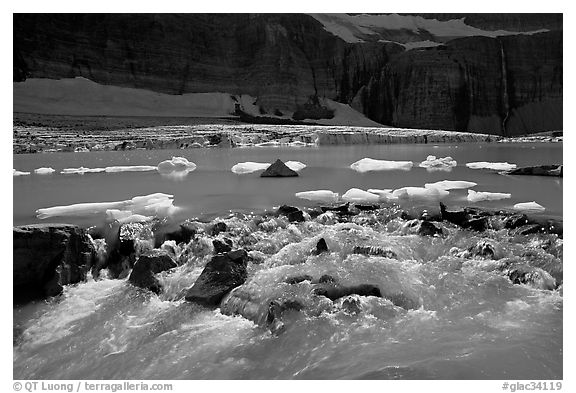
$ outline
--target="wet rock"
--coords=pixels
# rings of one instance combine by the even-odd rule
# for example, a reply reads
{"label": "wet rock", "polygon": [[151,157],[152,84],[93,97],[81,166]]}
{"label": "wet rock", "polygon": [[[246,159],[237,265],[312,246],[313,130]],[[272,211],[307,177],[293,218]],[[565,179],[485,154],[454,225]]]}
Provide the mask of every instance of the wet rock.
{"label": "wet rock", "polygon": [[480,232],[484,231],[490,228],[490,223],[489,218],[485,216],[481,217],[472,217],[467,220],[464,224],[463,227],[469,229]]}
{"label": "wet rock", "polygon": [[93,244],[85,230],[77,226],[66,224],[36,224],[34,225],[19,226],[13,228],[13,278],[14,302],[23,302],[37,298],[43,298],[60,294],[64,285],[77,283],[84,280],[88,271],[96,261],[96,252]]}
{"label": "wet rock", "polygon": [[279,334],[285,331],[285,326],[282,320],[283,314],[288,311],[300,311],[304,309],[304,305],[300,301],[291,299],[278,299],[270,302],[269,304],[268,311],[266,317],[266,323],[271,331],[276,334]]}
{"label": "wet rock", "polygon": [[489,212],[474,208],[465,208],[461,210],[451,211],[447,210],[446,206],[440,201],[440,210],[442,219],[466,229],[470,229],[481,232],[492,227],[489,218],[493,214]]}
{"label": "wet rock", "polygon": [[510,269],[507,274],[509,279],[511,280],[513,284],[523,284],[528,285],[536,289],[549,290],[554,290],[557,286],[556,280],[548,273],[542,269],[523,265],[517,266]]}
{"label": "wet rock", "polygon": [[133,267],[138,253],[143,243],[149,242],[148,247],[152,248],[152,244],[154,239],[154,235],[149,226],[141,223],[131,223],[113,227],[117,229],[116,236],[112,235],[110,239],[106,238],[108,249],[108,258],[105,265],[113,278],[123,278],[127,276],[129,272]]}
{"label": "wet rock", "polygon": [[301,275],[295,276],[290,277],[285,280],[285,283],[292,285],[300,283],[306,281],[312,281],[313,279],[313,277],[309,275],[305,274]]}
{"label": "wet rock", "polygon": [[503,221],[504,227],[508,229],[515,229],[527,224],[528,224],[528,217],[524,214],[514,214],[504,218]]}
{"label": "wet rock", "polygon": [[378,205],[370,204],[372,205],[359,204],[355,204],[354,207],[361,211],[371,211],[379,209],[379,207]]}
{"label": "wet rock", "polygon": [[528,224],[515,229],[513,232],[514,235],[526,235],[539,233],[543,233],[545,230],[541,225],[537,224]]}
{"label": "wet rock", "polygon": [[345,203],[346,204],[335,206],[320,206],[321,210],[325,213],[330,211],[342,216],[349,216],[356,215],[359,213],[350,210],[350,204],[349,202]]}
{"label": "wet rock", "polygon": [[297,177],[298,173],[286,166],[282,160],[278,159],[274,163],[269,166],[263,173],[261,173],[260,177]]}
{"label": "wet rock", "polygon": [[130,275],[128,281],[138,287],[150,290],[155,293],[159,294],[162,290],[161,285],[157,278],[153,275],[177,267],[176,263],[165,250],[159,250],[155,249],[145,253],[138,258]]}
{"label": "wet rock", "polygon": [[418,235],[423,236],[442,236],[443,232],[441,228],[432,222],[428,221],[422,221],[418,229]]}
{"label": "wet rock", "polygon": [[493,259],[497,259],[497,244],[493,241],[485,239],[478,242],[467,250],[465,257],[473,257],[477,256],[479,257]]}
{"label": "wet rock", "polygon": [[326,274],[325,274],[316,280],[313,280],[312,282],[313,284],[332,283],[336,283],[337,281],[337,279],[330,275]]}
{"label": "wet rock", "polygon": [[374,246],[355,246],[352,252],[354,254],[358,254],[370,256],[379,256],[392,259],[397,259],[397,254],[393,251],[389,249],[384,249],[380,247]]}
{"label": "wet rock", "polygon": [[278,214],[281,215],[286,216],[290,222],[304,222],[305,218],[303,212],[299,209],[295,207],[286,205],[281,205],[277,211]]}
{"label": "wet rock", "polygon": [[343,297],[355,294],[361,296],[371,296],[382,297],[381,291],[377,286],[369,284],[362,284],[358,285],[350,286],[326,285],[320,286],[313,289],[313,294],[326,297],[333,301]]}
{"label": "wet rock", "polygon": [[321,238],[318,242],[315,250],[312,251],[313,255],[319,255],[325,252],[329,252],[329,251],[328,247],[324,238]]}
{"label": "wet rock", "polygon": [[233,246],[232,240],[228,239],[229,238],[225,238],[222,240],[218,239],[214,239],[212,242],[214,248],[214,252],[215,254],[219,254],[228,252],[232,250],[232,244]]}
{"label": "wet rock", "polygon": [[464,210],[452,211],[447,210],[446,206],[440,201],[440,205],[441,215],[442,219],[452,223],[456,225],[461,226],[466,222],[468,218],[468,214]]}
{"label": "wet rock", "polygon": [[544,165],[518,168],[508,172],[506,172],[510,175],[518,175],[541,176],[548,176],[563,177],[563,165],[553,164],[555,165]]}
{"label": "wet rock", "polygon": [[215,255],[208,263],[192,287],[187,292],[185,296],[186,300],[198,303],[207,306],[214,306],[218,305],[224,296],[234,288],[240,286],[246,281],[247,275],[247,265],[248,255],[245,250],[240,249],[223,254]]}
{"label": "wet rock", "polygon": [[357,314],[361,312],[362,310],[362,305],[360,297],[356,295],[352,295],[343,298],[340,307],[343,311],[349,314]]}
{"label": "wet rock", "polygon": [[222,232],[226,232],[228,228],[227,227],[226,223],[222,222],[217,222],[208,228],[207,233],[211,236],[216,236],[220,233]]}
{"label": "wet rock", "polygon": [[198,222],[192,221],[186,221],[181,223],[177,229],[167,232],[160,231],[155,234],[155,247],[167,240],[174,240],[177,244],[184,243],[188,243],[196,234],[204,232],[204,224]]}

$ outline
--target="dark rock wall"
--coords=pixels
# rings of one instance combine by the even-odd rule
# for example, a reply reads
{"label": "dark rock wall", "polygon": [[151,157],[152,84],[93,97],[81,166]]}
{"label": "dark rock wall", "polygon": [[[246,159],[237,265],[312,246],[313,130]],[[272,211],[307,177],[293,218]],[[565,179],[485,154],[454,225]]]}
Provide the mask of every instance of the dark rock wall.
{"label": "dark rock wall", "polygon": [[[311,97],[324,97],[350,104],[373,120],[392,126],[432,128],[511,135],[562,128],[562,31],[494,38],[474,37],[453,40],[440,47],[406,51],[401,45],[380,42],[349,44],[327,32],[319,22],[307,15],[189,14],[86,14],[14,14],[14,81],[21,81],[28,77],[43,78],[66,78],[82,76],[102,84],[141,88],[171,94],[217,91],[255,96],[264,113],[273,114],[277,109],[294,111],[309,102]],[[531,16],[523,27],[517,17],[498,20],[495,26],[502,28],[508,19],[524,29],[538,26],[538,18]],[[557,18],[542,22],[546,27],[557,22]],[[489,24],[484,17],[478,24]]]}

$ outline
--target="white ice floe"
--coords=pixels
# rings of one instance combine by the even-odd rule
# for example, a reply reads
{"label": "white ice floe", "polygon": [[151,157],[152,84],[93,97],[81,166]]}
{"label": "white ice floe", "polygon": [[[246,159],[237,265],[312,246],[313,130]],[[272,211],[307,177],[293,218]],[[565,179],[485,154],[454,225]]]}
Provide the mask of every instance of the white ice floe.
{"label": "white ice floe", "polygon": [[105,172],[106,168],[90,168],[81,167],[77,168],[66,168],[61,171],[61,174],[77,174],[92,173],[96,173]]}
{"label": "white ice floe", "polygon": [[196,170],[196,164],[187,160],[186,158],[182,157],[172,157],[172,159],[163,161],[158,164],[157,169],[161,174],[169,174],[175,172],[185,172],[187,173]]}
{"label": "white ice floe", "polygon": [[329,190],[317,190],[313,191],[309,191],[299,192],[294,195],[298,198],[309,200],[311,201],[330,202],[334,202],[338,201],[339,194],[333,192]]}
{"label": "white ice floe", "polygon": [[270,163],[248,162],[243,162],[241,163],[235,164],[231,169],[232,172],[238,174],[243,174],[252,173],[260,170],[264,170],[268,168],[271,164]]}
{"label": "white ice floe", "polygon": [[413,187],[403,187],[393,191],[391,195],[393,198],[404,199],[440,199],[445,197],[449,195],[448,191],[437,188]]}
{"label": "white ice floe", "polygon": [[425,168],[429,171],[451,171],[453,167],[457,167],[457,162],[451,157],[438,158],[433,155],[429,155],[426,160],[420,163],[419,166]]}
{"label": "white ice floe", "polygon": [[362,173],[371,171],[392,170],[410,170],[413,165],[413,161],[395,161],[379,160],[368,158],[364,158],[350,165],[350,168],[358,172]]}
{"label": "white ice floe", "polygon": [[[238,174],[245,174],[252,173],[258,171],[267,169],[272,163],[248,162],[242,162],[234,165],[231,169],[232,172]],[[284,163],[287,167],[297,172],[305,168],[306,168],[306,164],[298,161],[288,161]]]}
{"label": "white ice floe", "polygon": [[545,209],[544,207],[534,201],[530,202],[517,203],[512,207],[517,210],[530,211],[544,211]]}
{"label": "white ice floe", "polygon": [[458,181],[448,180],[439,181],[434,183],[426,183],[424,188],[435,188],[443,190],[460,189],[464,189],[473,187],[477,185],[477,183],[468,181]]}
{"label": "white ice floe", "polygon": [[13,176],[19,176],[30,175],[30,172],[19,171],[15,169],[13,169]]}
{"label": "white ice floe", "polygon": [[[53,217],[82,216],[105,213],[108,219],[129,222],[137,222],[133,220],[142,220],[144,216],[169,217],[177,211],[177,207],[173,205],[173,195],[158,193],[148,195],[135,197],[129,200],[109,202],[84,203],[39,209],[36,212],[38,218],[43,219]],[[142,217],[136,217],[140,214]]]}
{"label": "white ice floe", "polygon": [[305,168],[306,168],[307,165],[301,162],[297,161],[288,161],[284,163],[286,166],[294,171],[298,172]]}
{"label": "white ice floe", "polygon": [[55,172],[55,171],[53,168],[49,167],[42,167],[34,170],[34,173],[37,174],[43,175],[46,174],[51,174]]}
{"label": "white ice floe", "polygon": [[110,167],[106,167],[104,172],[110,173],[121,172],[137,172],[152,171],[157,170],[157,166],[112,166]]}
{"label": "white ice floe", "polygon": [[346,193],[342,195],[342,200],[349,202],[378,202],[380,199],[379,195],[374,194],[357,188],[350,188]]}
{"label": "white ice floe", "polygon": [[493,201],[512,198],[510,193],[505,193],[483,192],[477,192],[473,190],[468,190],[467,200],[471,202],[489,201]]}
{"label": "white ice floe", "polygon": [[392,194],[393,190],[391,189],[368,189],[367,191],[372,194],[374,194],[378,195],[380,200],[393,200],[397,199],[396,197],[392,197]]}
{"label": "white ice floe", "polygon": [[507,162],[472,162],[466,164],[467,167],[473,169],[489,169],[499,171],[505,171],[514,169],[518,166],[515,164],[511,164]]}

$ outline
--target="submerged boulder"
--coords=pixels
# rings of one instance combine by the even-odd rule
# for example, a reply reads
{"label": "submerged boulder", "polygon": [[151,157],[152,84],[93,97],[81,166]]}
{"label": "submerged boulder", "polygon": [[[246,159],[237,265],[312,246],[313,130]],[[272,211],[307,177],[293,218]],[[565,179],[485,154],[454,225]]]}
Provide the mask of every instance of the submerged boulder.
{"label": "submerged boulder", "polygon": [[64,285],[76,283],[85,280],[87,273],[96,260],[96,253],[93,243],[85,230],[75,225],[63,224],[37,224],[33,225],[13,227],[13,272],[14,300],[18,302],[57,295],[61,293]]}
{"label": "submerged boulder", "polygon": [[279,159],[277,159],[274,163],[269,166],[263,173],[261,173],[260,177],[295,177],[299,176],[297,172],[289,168],[284,162]]}
{"label": "submerged boulder", "polygon": [[161,272],[177,267],[177,265],[167,252],[163,250],[159,250],[155,249],[147,252],[140,256],[136,262],[128,280],[132,284],[141,288],[148,289],[157,294],[161,292],[161,286],[158,280],[154,275]]}
{"label": "submerged boulder", "polygon": [[329,252],[329,251],[328,247],[324,238],[321,238],[318,242],[315,249],[312,251],[313,255],[319,255],[325,252]]}
{"label": "submerged boulder", "polygon": [[362,284],[358,285],[349,286],[337,285],[324,285],[314,288],[313,293],[318,296],[323,296],[328,298],[333,301],[343,297],[355,294],[361,296],[369,296],[382,297],[381,291],[377,286],[370,284]]}
{"label": "submerged boulder", "polygon": [[536,289],[549,290],[554,290],[557,286],[557,282],[550,274],[542,269],[525,265],[520,265],[512,268],[507,272],[508,277],[512,282],[514,284],[524,284],[532,287]]}
{"label": "submerged boulder", "polygon": [[198,303],[207,306],[214,306],[218,305],[224,296],[234,288],[241,285],[246,281],[247,275],[247,267],[248,255],[245,250],[240,249],[223,254],[215,255],[208,263],[192,287],[187,292],[185,296],[186,300]]}

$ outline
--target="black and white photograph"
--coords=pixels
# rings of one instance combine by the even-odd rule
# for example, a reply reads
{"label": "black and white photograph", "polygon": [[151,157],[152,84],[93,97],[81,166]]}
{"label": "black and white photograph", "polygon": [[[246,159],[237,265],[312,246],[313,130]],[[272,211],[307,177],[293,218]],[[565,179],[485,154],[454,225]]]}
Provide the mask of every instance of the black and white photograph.
{"label": "black and white photograph", "polygon": [[352,13],[250,12],[222,8],[220,13],[180,12],[79,12],[12,12],[12,134],[5,147],[12,150],[12,233],[12,291],[12,344],[7,391],[87,391],[108,389],[81,381],[126,381],[117,391],[148,390],[173,391],[170,380],[402,380],[493,381],[489,391],[565,391],[563,287],[563,26],[565,14],[556,6],[538,13],[514,10],[452,13],[460,8],[439,7],[444,13],[397,12],[400,6],[347,4]]}

